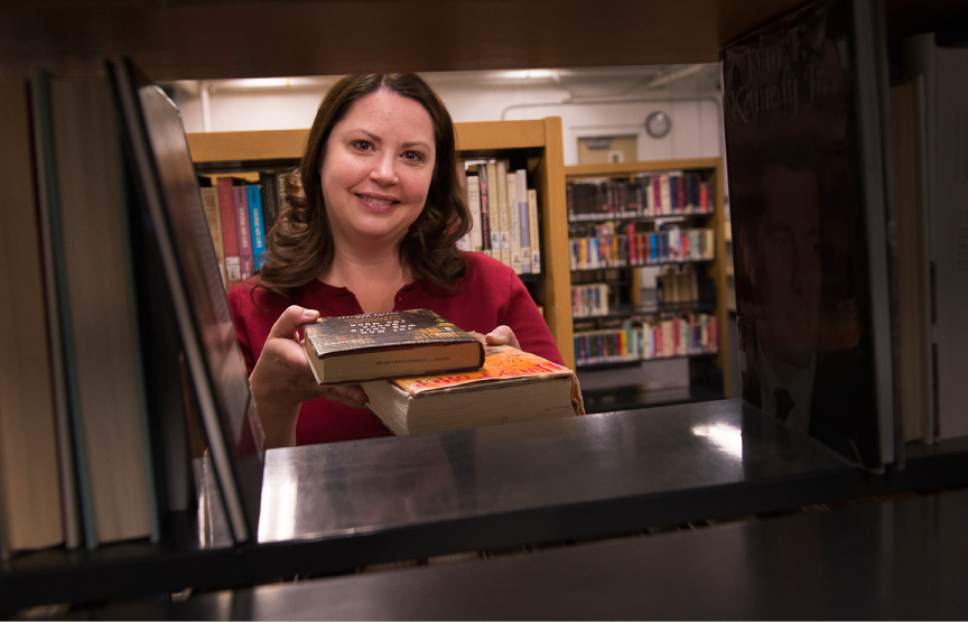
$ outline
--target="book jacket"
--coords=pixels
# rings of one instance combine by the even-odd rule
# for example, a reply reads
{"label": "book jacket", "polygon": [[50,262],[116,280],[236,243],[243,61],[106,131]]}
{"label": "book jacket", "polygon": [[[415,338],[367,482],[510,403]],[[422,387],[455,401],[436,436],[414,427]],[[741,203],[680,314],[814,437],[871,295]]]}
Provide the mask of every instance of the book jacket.
{"label": "book jacket", "polygon": [[400,347],[425,344],[437,344],[477,342],[473,336],[429,309],[412,310],[344,316],[324,317],[305,327],[305,336],[316,356],[322,358],[333,354],[361,350]]}
{"label": "book jacket", "polygon": [[[883,237],[887,211],[876,145],[882,136],[868,121],[879,116],[878,93],[869,83],[879,72],[876,40],[869,31],[876,28],[876,20],[863,17],[863,0],[826,0],[806,5],[726,45],[722,51],[726,140],[734,248],[741,374],[744,400],[793,427],[810,433],[854,462],[877,468],[892,458],[893,403],[881,397],[890,391],[890,375],[881,374],[885,344],[879,315],[890,309]],[[890,360],[890,334],[886,346]]]}

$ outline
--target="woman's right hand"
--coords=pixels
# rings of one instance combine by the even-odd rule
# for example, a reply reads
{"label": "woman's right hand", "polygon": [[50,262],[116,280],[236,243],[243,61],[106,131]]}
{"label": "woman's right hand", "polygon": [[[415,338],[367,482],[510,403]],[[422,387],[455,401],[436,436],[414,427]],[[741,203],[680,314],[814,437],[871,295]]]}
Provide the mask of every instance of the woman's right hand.
{"label": "woman's right hand", "polygon": [[301,327],[318,319],[319,311],[291,305],[281,314],[272,327],[249,379],[252,393],[266,437],[266,447],[273,447],[294,445],[296,424],[300,402],[322,396],[351,406],[362,407],[366,402],[366,395],[357,384],[327,385],[317,384],[305,356],[302,343],[303,337]]}

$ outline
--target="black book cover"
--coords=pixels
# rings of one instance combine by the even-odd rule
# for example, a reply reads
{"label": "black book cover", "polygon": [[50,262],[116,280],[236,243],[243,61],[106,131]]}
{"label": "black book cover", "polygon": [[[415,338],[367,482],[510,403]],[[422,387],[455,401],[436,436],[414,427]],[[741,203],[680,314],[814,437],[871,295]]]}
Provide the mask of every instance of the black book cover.
{"label": "black book cover", "polygon": [[882,83],[883,48],[873,2],[826,0],[803,6],[727,44],[722,51],[725,119],[743,390],[743,399],[794,427],[810,433],[852,461],[875,468],[895,460],[888,253],[886,231],[889,215],[884,169]]}

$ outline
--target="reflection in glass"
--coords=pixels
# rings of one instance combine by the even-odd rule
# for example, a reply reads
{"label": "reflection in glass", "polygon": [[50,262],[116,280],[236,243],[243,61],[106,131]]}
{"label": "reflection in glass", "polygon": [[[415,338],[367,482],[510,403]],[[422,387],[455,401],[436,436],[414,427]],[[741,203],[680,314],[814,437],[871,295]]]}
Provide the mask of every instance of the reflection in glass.
{"label": "reflection in glass", "polygon": [[266,477],[262,493],[262,505],[258,533],[258,542],[281,541],[296,538],[296,503],[298,487],[297,477],[293,470],[293,463],[288,460],[281,460],[271,468],[266,468]]}
{"label": "reflection in glass", "polygon": [[720,450],[740,460],[743,458],[743,449],[742,432],[740,428],[736,426],[722,423],[718,423],[711,425],[700,425],[691,427],[692,434],[699,437],[706,438]]}

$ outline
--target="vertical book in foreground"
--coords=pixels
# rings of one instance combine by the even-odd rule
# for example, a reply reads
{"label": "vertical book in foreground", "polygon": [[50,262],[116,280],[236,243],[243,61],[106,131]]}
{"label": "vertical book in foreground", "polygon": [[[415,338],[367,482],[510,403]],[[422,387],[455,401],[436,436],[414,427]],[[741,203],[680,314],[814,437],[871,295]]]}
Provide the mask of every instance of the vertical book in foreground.
{"label": "vertical book in foreground", "polygon": [[[6,147],[0,151],[0,170],[20,183],[2,189],[4,200],[0,215],[0,293],[0,559],[18,550],[41,548],[59,544],[64,538],[62,519],[62,497],[59,491],[57,428],[62,411],[52,398],[52,388],[57,383],[52,362],[57,360],[48,348],[45,327],[44,273],[42,269],[39,224],[29,189],[30,166],[19,154],[30,152],[30,115],[22,81],[14,75],[0,76],[0,131]],[[43,180],[38,178],[38,193],[43,192]]]}
{"label": "vertical book in foreground", "polygon": [[961,46],[940,46],[932,34],[921,34],[905,43],[906,61],[911,72],[923,84],[923,102],[915,126],[922,131],[920,145],[923,157],[918,159],[923,165],[923,187],[919,195],[921,206],[915,215],[923,226],[921,270],[929,275],[929,298],[927,335],[930,360],[921,360],[921,366],[930,370],[928,396],[931,415],[929,437],[938,440],[968,436],[968,414],[964,405],[968,399],[968,384],[965,379],[968,362],[968,325],[965,320],[968,309],[968,84],[964,78],[968,73],[968,51]]}
{"label": "vertical book in foreground", "polygon": [[201,415],[202,426],[224,510],[234,542],[243,542],[256,537],[262,488],[263,436],[250,394],[245,365],[234,331],[220,275],[179,110],[159,86],[150,81],[127,59],[111,61],[108,66],[122,120],[123,135],[133,173],[133,184],[141,204],[142,225],[151,230],[164,274],[155,285],[165,288],[173,308],[191,386]]}
{"label": "vertical book in foreground", "polygon": [[365,382],[362,386],[367,395],[371,409],[397,435],[419,434],[522,421],[583,415],[584,410],[578,381],[573,371],[539,356],[507,346],[491,346],[486,348],[485,364],[481,370]]}
{"label": "vertical book in foreground", "polygon": [[[146,400],[128,222],[128,207],[118,123],[107,80],[102,77],[50,78],[38,77],[37,81],[37,131],[49,133],[48,140],[38,144],[39,168],[45,173],[46,193],[41,209],[50,238],[45,261],[52,269],[48,299],[57,316],[50,332],[59,336],[61,358],[53,363],[64,367],[63,402],[69,415],[85,539],[89,548],[107,542],[159,535],[152,473]],[[65,451],[61,461],[70,459]]]}
{"label": "vertical book in foreground", "polygon": [[852,461],[876,469],[901,457],[893,392],[892,255],[888,233],[893,217],[886,158],[886,50],[882,35],[883,23],[876,0],[819,0],[804,5],[727,44],[723,50],[724,104],[732,226],[734,231],[736,284],[744,399],[795,428],[808,432]]}

